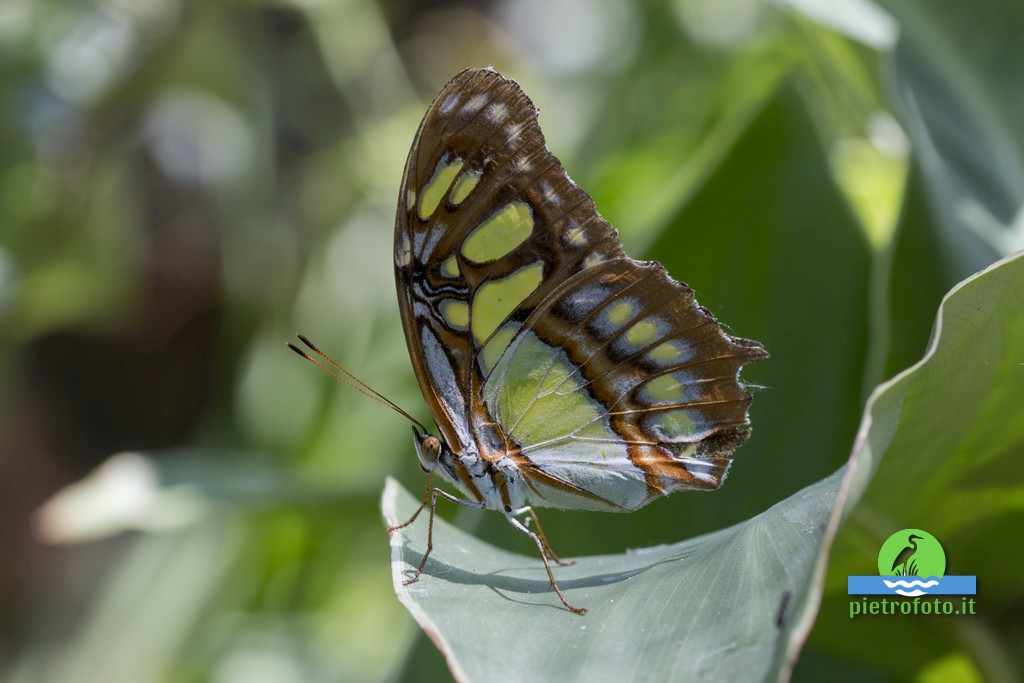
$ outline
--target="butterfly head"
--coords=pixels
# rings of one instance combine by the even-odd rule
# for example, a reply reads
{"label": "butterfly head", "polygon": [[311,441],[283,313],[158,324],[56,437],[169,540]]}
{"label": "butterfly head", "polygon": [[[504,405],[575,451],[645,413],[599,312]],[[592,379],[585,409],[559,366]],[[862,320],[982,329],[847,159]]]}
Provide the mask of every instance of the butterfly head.
{"label": "butterfly head", "polygon": [[413,426],[414,440],[414,444],[420,465],[424,472],[432,472],[437,466],[442,454],[446,447],[440,439],[424,431],[417,426]]}

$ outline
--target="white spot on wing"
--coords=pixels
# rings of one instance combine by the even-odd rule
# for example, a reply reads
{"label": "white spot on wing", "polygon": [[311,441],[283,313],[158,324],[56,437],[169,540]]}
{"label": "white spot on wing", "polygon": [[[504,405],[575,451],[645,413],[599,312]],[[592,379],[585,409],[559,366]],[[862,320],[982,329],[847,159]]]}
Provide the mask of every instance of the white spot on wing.
{"label": "white spot on wing", "polygon": [[545,180],[540,182],[540,187],[544,200],[549,203],[556,206],[560,204],[561,200],[550,183]]}
{"label": "white spot on wing", "polygon": [[500,103],[495,103],[488,107],[487,114],[488,119],[494,123],[499,124],[505,120],[508,116],[508,108],[506,104],[498,102]]}
{"label": "white spot on wing", "polygon": [[408,233],[403,231],[396,251],[395,260],[397,265],[401,267],[406,267],[411,263],[412,253],[412,247],[409,240]]}
{"label": "white spot on wing", "polygon": [[460,95],[457,93],[452,93],[443,101],[440,107],[440,111],[446,114],[452,111],[458,103]]}
{"label": "white spot on wing", "polygon": [[487,96],[481,93],[473,96],[466,102],[462,109],[463,113],[474,113],[480,110],[487,102]]}
{"label": "white spot on wing", "polygon": [[586,246],[587,242],[586,232],[584,228],[578,224],[574,220],[570,220],[564,232],[564,236],[569,245],[576,247],[581,247]]}
{"label": "white spot on wing", "polygon": [[522,173],[527,173],[531,170],[532,166],[529,159],[525,156],[521,156],[516,159],[514,163],[514,167],[517,172]]}
{"label": "white spot on wing", "polygon": [[577,319],[583,317],[595,308],[608,297],[610,293],[608,289],[598,284],[589,284],[571,293],[564,301],[563,305],[568,311],[573,318]]}
{"label": "white spot on wing", "polygon": [[518,141],[525,126],[522,122],[517,122],[509,125],[507,129],[506,143],[510,143]]}

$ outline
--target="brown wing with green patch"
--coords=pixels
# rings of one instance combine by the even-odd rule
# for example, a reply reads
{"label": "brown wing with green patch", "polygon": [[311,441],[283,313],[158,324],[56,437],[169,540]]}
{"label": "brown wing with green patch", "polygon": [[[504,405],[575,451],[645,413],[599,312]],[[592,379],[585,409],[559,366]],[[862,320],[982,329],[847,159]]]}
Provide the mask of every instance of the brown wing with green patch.
{"label": "brown wing with green patch", "polygon": [[672,280],[659,264],[637,262],[624,255],[614,230],[599,214],[590,197],[570,180],[558,160],[547,150],[534,106],[516,83],[489,69],[463,71],[443,89],[423,119],[408,159],[399,200],[395,245],[396,279],[405,333],[421,388],[449,445],[458,453],[471,444],[488,460],[514,454],[529,480],[564,492],[595,487],[595,468],[640,478],[648,497],[679,486],[712,487],[721,482],[729,454],[747,436],[749,396],[737,377],[743,363],[766,355],[758,343],[729,337],[707,311],[697,305],[689,288]]}

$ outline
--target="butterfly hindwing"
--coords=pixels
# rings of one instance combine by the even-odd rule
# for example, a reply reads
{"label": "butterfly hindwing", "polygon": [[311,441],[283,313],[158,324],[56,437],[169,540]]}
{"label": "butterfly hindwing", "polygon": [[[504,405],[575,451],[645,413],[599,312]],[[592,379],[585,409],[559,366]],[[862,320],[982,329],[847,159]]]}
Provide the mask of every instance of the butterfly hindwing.
{"label": "butterfly hindwing", "polygon": [[463,71],[442,90],[422,121],[405,170],[396,223],[396,277],[404,328],[419,383],[444,436],[455,453],[471,447],[489,462],[512,457],[540,505],[632,509],[676,488],[716,488],[724,477],[732,451],[747,437],[749,395],[737,377],[743,363],[766,355],[759,343],[729,337],[711,315],[697,304],[690,289],[672,279],[659,264],[634,261],[622,252],[616,233],[546,147],[533,105],[517,84],[490,69]]}
{"label": "butterfly hindwing", "polygon": [[550,297],[504,354],[485,384],[485,399],[524,457],[548,474],[573,482],[586,481],[588,490],[627,509],[638,507],[656,496],[681,488],[716,488],[725,476],[732,450],[748,435],[747,409],[751,397],[736,378],[743,363],[764,354],[759,346],[726,336],[710,314],[694,304],[691,290],[673,281],[659,264],[639,263],[627,258],[608,261],[581,272]]}

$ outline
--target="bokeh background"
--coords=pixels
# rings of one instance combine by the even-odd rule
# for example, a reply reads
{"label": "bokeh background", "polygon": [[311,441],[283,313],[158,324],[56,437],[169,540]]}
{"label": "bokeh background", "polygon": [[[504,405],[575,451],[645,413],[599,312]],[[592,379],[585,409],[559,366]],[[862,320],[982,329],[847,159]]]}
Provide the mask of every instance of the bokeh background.
{"label": "bokeh background", "polygon": [[[0,11],[0,678],[12,681],[446,681],[445,665],[394,598],[378,498],[388,474],[418,491],[422,480],[403,421],[303,364],[283,346],[299,330],[372,384],[426,421],[401,334],[391,263],[393,220],[401,169],[417,125],[434,93],[463,67],[492,64],[520,82],[538,105],[550,147],[618,229],[629,253],[659,259],[737,334],[762,340],[774,356],[746,373],[760,388],[752,410],[755,432],[719,493],[673,496],[632,515],[548,512],[543,520],[561,554],[605,553],[677,540],[742,520],[836,469],[846,458],[870,388],[921,356],[941,294],[959,279],[1023,245],[1024,60],[1018,52],[1024,12],[1011,2],[672,0],[662,2],[329,0],[206,2],[179,0],[3,0]],[[981,680],[986,647],[1020,655],[1020,599],[996,610],[958,646],[890,654],[863,644],[869,636],[836,618],[814,631],[797,680]],[[484,513],[442,513],[498,545],[532,554],[531,546]]]}

